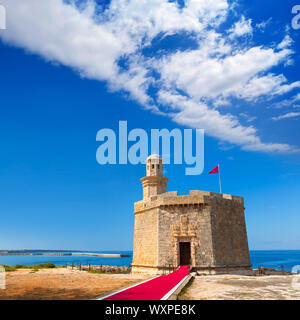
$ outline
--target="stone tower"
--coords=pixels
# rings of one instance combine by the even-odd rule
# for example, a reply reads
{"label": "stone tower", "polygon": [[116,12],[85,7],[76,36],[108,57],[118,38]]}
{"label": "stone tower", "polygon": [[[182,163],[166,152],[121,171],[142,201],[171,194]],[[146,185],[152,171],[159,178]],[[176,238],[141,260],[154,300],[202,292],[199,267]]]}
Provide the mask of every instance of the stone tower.
{"label": "stone tower", "polygon": [[163,163],[161,158],[154,154],[146,159],[146,177],[141,179],[143,188],[143,200],[136,202],[134,208],[135,219],[134,234],[134,242],[132,272],[157,274],[162,273],[165,269],[177,267],[181,265],[189,265],[201,273],[239,273],[248,274],[251,268],[244,214],[244,202],[242,197],[196,190],[191,192],[187,195],[178,196],[177,192],[166,192],[168,178],[163,176]]}
{"label": "stone tower", "polygon": [[147,199],[153,196],[164,193],[166,192],[167,184],[169,180],[168,178],[164,177],[163,176],[163,164],[162,160],[159,156],[159,155],[154,154],[150,156],[149,156],[146,161],[146,177],[145,177],[141,179],[143,187],[143,199]]}

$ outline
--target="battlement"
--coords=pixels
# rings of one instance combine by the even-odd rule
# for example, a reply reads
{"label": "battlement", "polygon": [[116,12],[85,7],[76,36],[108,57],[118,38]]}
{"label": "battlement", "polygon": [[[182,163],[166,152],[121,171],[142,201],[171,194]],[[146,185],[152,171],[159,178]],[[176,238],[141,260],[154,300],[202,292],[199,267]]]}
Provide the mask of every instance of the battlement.
{"label": "battlement", "polygon": [[211,192],[198,190],[191,190],[188,195],[178,195],[178,191],[168,192],[148,197],[150,198],[139,201],[134,204],[135,213],[141,212],[147,210],[157,207],[170,206],[189,206],[202,205],[202,207],[207,206],[217,206],[240,207],[244,207],[244,201],[243,197],[225,194]]}

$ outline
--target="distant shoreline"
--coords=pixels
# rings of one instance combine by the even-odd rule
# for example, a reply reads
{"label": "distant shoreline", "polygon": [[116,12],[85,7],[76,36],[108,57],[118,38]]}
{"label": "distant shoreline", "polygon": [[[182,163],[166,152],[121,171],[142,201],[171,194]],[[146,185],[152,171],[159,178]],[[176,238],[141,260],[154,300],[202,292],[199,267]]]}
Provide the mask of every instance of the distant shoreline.
{"label": "distant shoreline", "polygon": [[[76,266],[80,264],[85,265],[89,264],[94,265],[126,266],[131,266],[133,253],[132,251],[92,251],[64,250],[0,250],[0,265],[5,265],[14,266],[19,264],[22,265],[32,265],[50,262],[56,265],[71,265],[73,262]],[[282,265],[285,271],[291,271],[293,267],[300,264],[300,250],[250,250],[250,260],[252,264],[252,268],[256,269],[260,266],[266,268],[274,268],[280,270]],[[116,257],[115,254],[119,254],[123,256]],[[58,255],[58,253],[65,253],[65,255]],[[107,256],[107,254],[112,254],[112,257]],[[66,255],[66,253],[72,253],[72,255]],[[11,253],[9,254],[2,254],[4,253]],[[45,253],[43,254],[38,254],[36,253]],[[44,254],[46,253],[53,253],[51,254]],[[84,255],[85,253],[89,255]]]}
{"label": "distant shoreline", "polygon": [[130,254],[114,253],[101,253],[89,252],[71,251],[73,252],[60,250],[59,251],[49,250],[40,250],[42,251],[36,250],[11,250],[3,251],[5,250],[1,251],[0,250],[0,255],[4,256],[17,255],[35,255],[66,256],[89,256],[109,258],[117,258],[128,257],[132,256]]}

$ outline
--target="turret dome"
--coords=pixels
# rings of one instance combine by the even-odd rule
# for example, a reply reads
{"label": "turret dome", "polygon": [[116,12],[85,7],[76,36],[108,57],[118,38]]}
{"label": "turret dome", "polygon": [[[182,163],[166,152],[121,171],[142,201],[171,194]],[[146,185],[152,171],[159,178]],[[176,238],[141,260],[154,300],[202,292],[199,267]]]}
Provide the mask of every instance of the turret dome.
{"label": "turret dome", "polygon": [[154,153],[155,154],[150,155],[146,160],[146,162],[150,161],[152,162],[156,162],[156,160],[158,164],[162,159],[159,155]]}

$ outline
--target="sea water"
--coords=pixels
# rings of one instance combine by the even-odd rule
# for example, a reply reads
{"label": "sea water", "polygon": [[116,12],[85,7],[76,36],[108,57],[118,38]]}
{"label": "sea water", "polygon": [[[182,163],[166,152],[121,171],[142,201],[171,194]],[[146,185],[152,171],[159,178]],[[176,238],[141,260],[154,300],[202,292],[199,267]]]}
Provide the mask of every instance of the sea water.
{"label": "sea water", "polygon": [[[109,253],[126,254],[131,256],[129,257],[120,257],[116,258],[110,257],[100,257],[88,256],[84,255],[80,256],[78,251],[75,256],[47,255],[0,255],[0,264],[14,266],[18,264],[25,265],[32,265],[41,264],[45,263],[50,262],[56,265],[72,265],[70,264],[79,265],[80,263],[83,265],[89,265],[87,264],[96,265],[123,266],[130,266],[132,262],[132,251],[121,251],[115,252],[111,251],[109,252],[103,251],[92,251],[95,253]],[[88,252],[87,250],[83,252]]]}
{"label": "sea water", "polygon": [[283,264],[284,270],[290,270],[296,265],[300,265],[300,250],[250,250],[250,259],[252,264],[252,268],[256,268],[259,266],[280,269]]}
{"label": "sea water", "polygon": [[[96,253],[109,253],[130,254],[130,257],[112,258],[85,256],[69,256],[47,255],[16,255],[0,256],[0,265],[3,264],[13,266],[17,264],[28,265],[40,264],[42,263],[51,262],[57,265],[72,265],[70,264],[78,265],[80,264],[85,265],[89,264],[94,265],[128,266],[130,266],[132,262],[132,251],[120,251],[116,252],[92,251]],[[300,250],[250,250],[250,259],[252,264],[252,268],[256,268],[259,266],[280,269],[282,264],[285,270],[291,270],[296,265],[300,265]]]}

